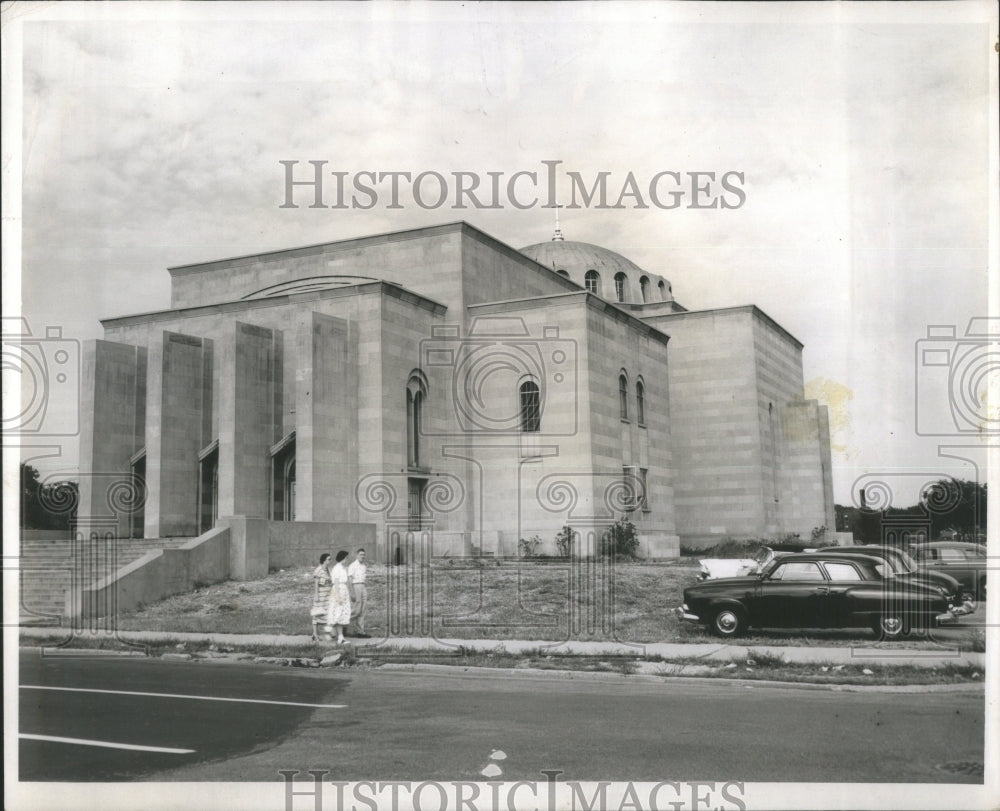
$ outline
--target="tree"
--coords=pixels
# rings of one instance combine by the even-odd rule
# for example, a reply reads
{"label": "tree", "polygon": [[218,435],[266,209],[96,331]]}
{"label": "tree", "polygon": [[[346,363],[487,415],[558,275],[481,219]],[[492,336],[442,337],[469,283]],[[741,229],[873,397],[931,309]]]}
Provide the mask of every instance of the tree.
{"label": "tree", "polygon": [[39,471],[31,465],[21,462],[20,469],[21,506],[20,515],[20,525],[22,529],[49,530],[61,530],[68,529],[75,514],[75,506],[78,500],[78,483],[71,481],[63,481],[52,483],[41,483]]}
{"label": "tree", "polygon": [[840,531],[852,531],[856,541],[867,543],[878,543],[883,541],[883,529],[886,524],[899,523],[901,519],[910,518],[913,524],[927,527],[930,538],[936,538],[945,530],[955,530],[961,539],[974,540],[981,534],[985,534],[987,523],[986,507],[987,485],[967,480],[951,479],[940,479],[924,488],[919,504],[901,508],[895,507],[879,510],[874,510],[836,505],[837,524]]}
{"label": "tree", "polygon": [[921,505],[930,517],[932,538],[939,536],[942,530],[952,529],[957,531],[961,537],[974,540],[979,533],[985,534],[987,523],[987,484],[967,480],[941,479],[925,489],[922,495]]}

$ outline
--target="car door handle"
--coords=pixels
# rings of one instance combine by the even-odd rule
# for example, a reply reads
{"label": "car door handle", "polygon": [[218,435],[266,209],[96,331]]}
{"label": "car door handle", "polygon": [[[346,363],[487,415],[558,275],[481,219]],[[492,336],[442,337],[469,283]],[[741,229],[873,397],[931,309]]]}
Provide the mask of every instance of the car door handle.
{"label": "car door handle", "polygon": [[825,594],[829,593],[829,588],[824,586],[814,588],[814,593],[821,594]]}

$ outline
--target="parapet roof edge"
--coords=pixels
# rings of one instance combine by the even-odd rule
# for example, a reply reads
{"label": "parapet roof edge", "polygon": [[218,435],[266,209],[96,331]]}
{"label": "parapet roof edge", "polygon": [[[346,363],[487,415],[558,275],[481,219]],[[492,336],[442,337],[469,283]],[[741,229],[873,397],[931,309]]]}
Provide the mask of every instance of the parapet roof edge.
{"label": "parapet roof edge", "polygon": [[520,252],[464,220],[460,220],[434,225],[324,242],[289,248],[278,249],[171,266],[166,269],[173,276],[181,276],[214,270],[225,264],[246,262],[250,260],[316,254],[330,248],[346,249],[360,245],[381,244],[418,238],[457,231],[466,232],[482,241],[488,242],[531,264],[539,264]]}
{"label": "parapet roof edge", "polygon": [[804,343],[797,338],[785,328],[756,305],[752,304],[729,307],[698,310],[689,310],[682,312],[678,312],[658,314],[649,318],[678,319],[690,317],[707,316],[722,313],[749,312],[786,337],[796,344],[799,349],[804,348]]}
{"label": "parapet roof edge", "polygon": [[490,308],[494,310],[506,309],[533,308],[552,303],[559,304],[561,299],[567,303],[572,299],[583,299],[589,307],[606,312],[617,319],[639,328],[641,332],[657,339],[666,345],[670,336],[656,326],[645,321],[618,307],[613,303],[591,293],[584,289],[564,293],[490,302],[483,302],[466,306],[469,311],[481,308]]}
{"label": "parapet roof edge", "polygon": [[230,311],[286,304],[296,299],[330,299],[362,294],[370,291],[365,288],[378,288],[381,293],[390,295],[402,301],[410,301],[436,315],[444,314],[448,309],[445,305],[397,284],[382,280],[377,280],[353,285],[347,285],[327,290],[303,292],[256,299],[244,299],[148,312],[100,319],[101,325],[106,328],[156,320],[166,320],[171,317],[195,315],[199,311]]}

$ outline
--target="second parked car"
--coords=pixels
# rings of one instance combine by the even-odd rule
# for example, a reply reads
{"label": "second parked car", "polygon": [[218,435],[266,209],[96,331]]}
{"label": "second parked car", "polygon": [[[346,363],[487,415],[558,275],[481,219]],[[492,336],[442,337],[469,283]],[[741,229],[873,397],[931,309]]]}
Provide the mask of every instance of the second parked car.
{"label": "second parked car", "polygon": [[965,591],[977,600],[986,601],[987,564],[986,547],[978,544],[952,541],[940,541],[913,545],[910,550],[914,558],[922,570],[928,572],[940,572],[950,575],[959,581]]}
{"label": "second parked car", "polygon": [[943,587],[947,591],[951,605],[959,615],[974,613],[977,604],[966,596],[966,591],[957,579],[948,574],[930,569],[921,569],[917,563],[906,551],[893,546],[874,544],[826,548],[818,551],[831,554],[863,554],[885,561],[891,571],[891,576],[905,581],[929,583]]}

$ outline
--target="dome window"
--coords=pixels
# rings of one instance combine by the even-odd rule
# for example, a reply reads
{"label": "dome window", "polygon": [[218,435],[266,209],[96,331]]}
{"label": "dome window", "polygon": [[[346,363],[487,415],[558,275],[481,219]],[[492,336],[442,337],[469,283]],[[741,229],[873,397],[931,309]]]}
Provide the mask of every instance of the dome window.
{"label": "dome window", "polygon": [[600,276],[596,270],[588,270],[585,276],[585,286],[588,292],[597,295],[601,295],[600,282]]}
{"label": "dome window", "polygon": [[650,281],[647,276],[642,276],[640,280],[640,284],[642,300],[643,304],[649,302]]}
{"label": "dome window", "polygon": [[618,302],[624,303],[626,301],[627,285],[627,277],[623,272],[619,272],[614,276],[616,298]]}
{"label": "dome window", "polygon": [[659,292],[661,301],[667,301],[667,288],[664,281],[660,280],[658,284]]}
{"label": "dome window", "polygon": [[569,273],[565,270],[557,270],[556,272],[561,276],[566,278],[569,279],[570,277]]}

